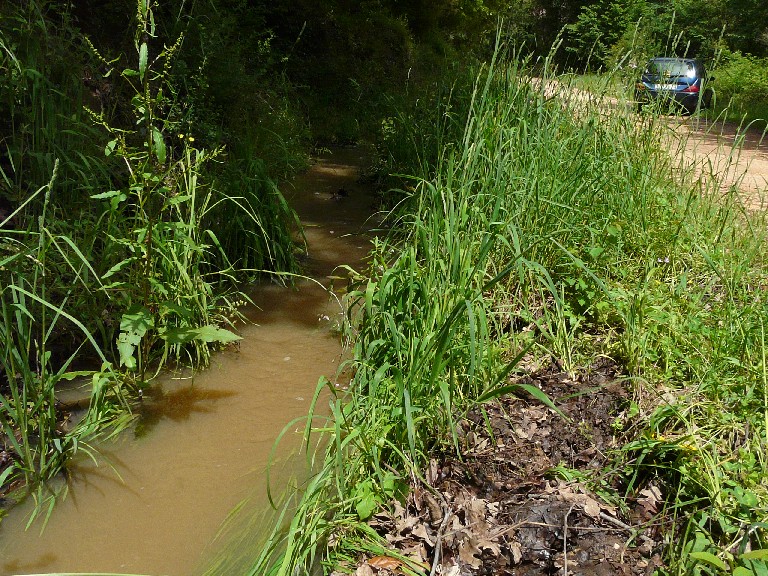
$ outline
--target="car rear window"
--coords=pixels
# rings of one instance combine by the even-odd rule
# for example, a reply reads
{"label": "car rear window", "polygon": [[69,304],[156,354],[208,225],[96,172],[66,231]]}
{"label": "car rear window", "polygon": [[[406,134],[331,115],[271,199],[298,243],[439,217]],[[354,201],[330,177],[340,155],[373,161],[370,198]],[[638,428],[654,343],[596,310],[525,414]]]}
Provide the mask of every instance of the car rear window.
{"label": "car rear window", "polygon": [[645,73],[656,76],[671,77],[695,77],[695,71],[693,63],[682,61],[673,61],[650,61],[646,68]]}

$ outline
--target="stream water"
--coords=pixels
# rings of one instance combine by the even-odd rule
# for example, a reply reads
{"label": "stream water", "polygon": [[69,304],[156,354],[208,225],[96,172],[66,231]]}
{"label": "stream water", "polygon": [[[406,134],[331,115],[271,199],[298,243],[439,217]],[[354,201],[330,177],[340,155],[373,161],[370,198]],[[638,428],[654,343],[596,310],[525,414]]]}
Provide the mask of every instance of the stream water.
{"label": "stream water", "polygon": [[[210,369],[188,378],[163,377],[142,410],[140,434],[129,433],[99,448],[99,466],[83,456],[73,467],[67,497],[57,504],[42,534],[39,520],[25,531],[32,503],[14,507],[0,525],[0,575],[63,572],[102,572],[181,576],[201,573],[216,550],[215,536],[232,509],[247,496],[256,493],[266,507],[264,471],[276,439],[288,422],[306,415],[317,384],[322,375],[333,378],[343,353],[334,326],[341,310],[337,302],[318,284],[304,280],[296,290],[273,284],[255,288],[252,296],[257,307],[247,313],[256,325],[244,327],[239,348],[217,354]],[[308,247],[307,273],[326,286],[335,268],[341,263],[360,264],[369,247],[364,225],[371,212],[371,198],[356,181],[364,152],[347,148],[324,156],[283,192],[304,223]],[[278,453],[284,457],[298,441],[291,434]]]}

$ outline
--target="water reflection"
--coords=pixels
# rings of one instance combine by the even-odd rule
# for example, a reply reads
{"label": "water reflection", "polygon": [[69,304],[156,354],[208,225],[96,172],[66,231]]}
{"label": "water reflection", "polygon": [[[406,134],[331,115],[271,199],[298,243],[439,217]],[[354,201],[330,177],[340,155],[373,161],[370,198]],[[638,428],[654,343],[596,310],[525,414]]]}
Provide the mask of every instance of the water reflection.
{"label": "water reflection", "polygon": [[160,384],[149,388],[143,395],[143,399],[138,409],[138,418],[134,431],[135,437],[139,438],[144,436],[153,430],[161,420],[168,419],[174,422],[180,422],[188,420],[193,413],[209,413],[215,411],[215,404],[218,400],[236,395],[236,391],[207,389],[193,384],[173,390],[169,392],[164,390],[164,386]]}
{"label": "water reflection", "polygon": [[47,553],[32,561],[24,561],[16,560],[12,562],[4,564],[3,567],[9,574],[28,574],[36,572],[44,572],[54,565],[57,559],[56,555],[51,553]]}

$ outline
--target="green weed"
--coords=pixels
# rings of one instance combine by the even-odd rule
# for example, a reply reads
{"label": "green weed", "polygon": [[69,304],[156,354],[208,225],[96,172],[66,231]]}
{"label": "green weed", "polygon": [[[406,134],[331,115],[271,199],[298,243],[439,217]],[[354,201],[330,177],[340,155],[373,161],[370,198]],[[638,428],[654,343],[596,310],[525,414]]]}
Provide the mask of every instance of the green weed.
{"label": "green weed", "polygon": [[[6,282],[0,294],[0,373],[5,381],[0,383],[0,445],[11,454],[11,463],[0,471],[1,487],[23,486],[30,490],[37,503],[30,522],[45,509],[49,515],[57,494],[48,492],[45,482],[65,469],[67,461],[79,451],[93,454],[88,442],[109,432],[113,434],[124,428],[131,420],[126,400],[126,392],[93,336],[81,322],[66,311],[69,298],[77,286],[61,295],[47,273],[47,259],[56,254],[67,259],[62,249],[71,245],[66,238],[56,237],[46,226],[46,210],[57,175],[56,163],[51,181],[37,192],[44,196],[43,211],[38,220],[38,230],[27,232],[27,237],[38,240],[36,244],[19,245],[0,264]],[[93,387],[89,408],[80,423],[70,429],[63,423],[56,395],[59,381],[92,377]],[[67,359],[57,361],[52,360],[53,336],[63,323],[72,326],[80,333],[81,342]],[[101,371],[74,371],[69,368],[82,346],[90,347],[103,363]],[[80,272],[90,268],[90,264],[81,256],[79,260],[67,260],[82,281]],[[34,263],[31,272],[25,265],[29,260]]]}
{"label": "green weed", "polygon": [[[608,109],[599,101],[581,98],[543,62],[544,73],[532,79],[527,61],[500,56],[490,67],[478,70],[473,89],[459,79],[452,90],[430,91],[427,107],[420,100],[388,117],[380,152],[381,166],[393,174],[416,174],[391,195],[393,235],[375,244],[371,266],[351,296],[350,325],[354,332],[354,379],[350,397],[334,398],[329,425],[317,429],[327,449],[285,528],[278,526],[251,573],[289,574],[325,557],[331,565],[376,541],[362,522],[379,506],[387,506],[396,484],[416,477],[430,454],[454,444],[454,419],[472,403],[516,388],[503,385],[525,348],[552,356],[573,371],[601,355],[615,359],[635,386],[633,434],[614,467],[622,471],[627,496],[652,479],[663,486],[668,508],[677,520],[668,538],[668,573],[708,573],[723,569],[760,574],[768,506],[764,484],[766,423],[763,320],[765,312],[764,216],[744,213],[731,195],[720,196],[716,177],[699,180],[666,153],[664,125],[653,116],[637,117],[630,109]],[[523,322],[524,331],[502,329],[510,315]],[[503,356],[515,358],[505,370],[500,364]]]}
{"label": "green weed", "polygon": [[[67,5],[52,7],[42,0],[0,7],[0,69],[9,79],[0,88],[0,190],[0,254],[2,363],[0,367],[0,450],[12,458],[0,471],[0,491],[24,485],[35,494],[44,494],[46,481],[65,469],[67,460],[80,449],[95,454],[86,442],[115,433],[130,422],[130,397],[164,366],[181,363],[204,368],[214,347],[239,339],[230,329],[245,298],[240,286],[262,272],[296,270],[290,228],[296,219],[271,178],[275,169],[283,176],[302,164],[295,143],[282,142],[281,157],[264,161],[253,156],[265,133],[245,130],[231,139],[237,149],[227,150],[191,121],[202,111],[185,103],[179,68],[189,57],[181,32],[165,45],[157,2],[137,2],[132,54],[123,59],[107,57],[71,22]],[[91,379],[90,408],[76,427],[64,430],[64,413],[56,401],[58,383],[76,377]],[[77,357],[77,365],[102,366],[82,373],[69,370]],[[269,126],[284,129],[284,113]],[[75,69],[61,64],[76,61]]]}

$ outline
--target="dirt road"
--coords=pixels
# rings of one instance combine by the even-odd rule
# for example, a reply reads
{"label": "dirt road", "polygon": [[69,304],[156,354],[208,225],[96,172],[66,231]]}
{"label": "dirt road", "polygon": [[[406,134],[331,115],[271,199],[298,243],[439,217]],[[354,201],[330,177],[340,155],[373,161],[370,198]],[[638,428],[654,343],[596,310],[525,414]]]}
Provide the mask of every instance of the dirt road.
{"label": "dirt road", "polygon": [[762,210],[768,208],[768,139],[763,131],[755,128],[740,129],[737,124],[726,122],[715,122],[691,117],[686,118],[669,118],[667,125],[670,129],[670,150],[682,158],[682,169],[692,169],[696,175],[706,179],[712,176],[719,177],[722,192],[736,191],[743,205],[752,210]]}
{"label": "dirt road", "polygon": [[[743,206],[751,210],[768,210],[768,133],[754,127],[741,127],[736,123],[703,119],[697,116],[665,116],[660,121],[668,128],[667,143],[672,156],[680,159],[680,167],[683,172],[692,171],[694,175],[706,180],[715,176],[718,180],[721,193],[736,192]],[[532,84],[537,87],[544,83],[543,92],[546,98],[559,97],[578,106],[595,105],[606,110],[623,109],[634,116],[635,103],[625,99],[620,99],[608,94],[597,94],[554,80],[544,81],[540,78],[532,78]]]}

